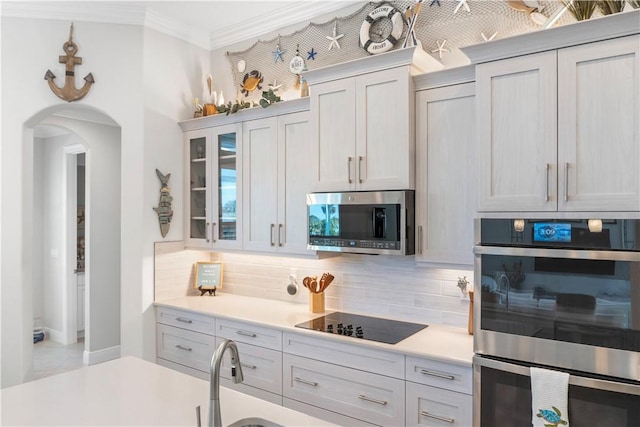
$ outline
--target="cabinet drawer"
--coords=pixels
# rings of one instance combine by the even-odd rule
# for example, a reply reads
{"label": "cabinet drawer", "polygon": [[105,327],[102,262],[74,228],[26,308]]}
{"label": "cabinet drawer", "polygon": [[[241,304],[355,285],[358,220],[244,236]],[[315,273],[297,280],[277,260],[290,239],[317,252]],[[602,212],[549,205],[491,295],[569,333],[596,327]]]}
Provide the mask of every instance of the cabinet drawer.
{"label": "cabinet drawer", "polygon": [[215,350],[215,337],[166,325],[157,324],[157,357],[187,366],[205,372],[209,372],[210,362],[212,356]]}
{"label": "cabinet drawer", "polygon": [[404,379],[405,373],[405,355],[343,343],[336,340],[320,339],[288,333],[284,333],[283,351],[289,353],[320,360],[333,364],[364,370],[374,373]]}
{"label": "cabinet drawer", "polygon": [[161,358],[157,358],[156,361],[157,364],[174,370],[209,382],[209,373],[198,370],[176,363]]}
{"label": "cabinet drawer", "polygon": [[423,359],[407,356],[406,359],[406,380],[441,388],[471,395],[473,386],[472,379],[472,370],[471,366],[464,366],[455,364],[451,364],[433,360]]}
{"label": "cabinet drawer", "polygon": [[405,407],[404,401],[405,395],[405,384],[402,380],[374,374],[288,354],[283,355],[284,374],[283,393],[284,397],[296,400],[378,425],[389,426],[395,426],[404,425]]}
{"label": "cabinet drawer", "polygon": [[249,324],[222,319],[218,319],[217,324],[216,335],[219,337],[230,339],[236,342],[241,342],[259,346],[275,350],[282,351],[282,333],[281,331]]}
{"label": "cabinet drawer", "polygon": [[285,398],[283,398],[282,406],[301,412],[314,417],[328,421],[339,426],[358,427],[371,427],[376,425],[364,421],[349,417],[311,405],[296,400]]}
{"label": "cabinet drawer", "polygon": [[454,426],[467,427],[472,425],[472,397],[468,395],[410,382],[406,382],[406,426]]}
{"label": "cabinet drawer", "polygon": [[[236,342],[238,349],[244,377],[243,384],[281,395],[282,393],[282,353],[278,351],[269,349],[240,342]],[[223,358],[220,376],[224,378],[231,379],[230,363],[230,352],[226,351]],[[223,338],[217,338],[217,346],[223,341]]]}
{"label": "cabinet drawer", "polygon": [[210,316],[162,307],[157,307],[156,314],[156,319],[157,323],[164,324],[207,334],[211,335],[215,335],[215,318]]}
{"label": "cabinet drawer", "polygon": [[229,379],[222,377],[220,380],[220,384],[225,387],[263,400],[277,405],[282,406],[283,402],[282,395],[269,392],[262,389],[246,385],[244,382],[238,384],[234,383]]}

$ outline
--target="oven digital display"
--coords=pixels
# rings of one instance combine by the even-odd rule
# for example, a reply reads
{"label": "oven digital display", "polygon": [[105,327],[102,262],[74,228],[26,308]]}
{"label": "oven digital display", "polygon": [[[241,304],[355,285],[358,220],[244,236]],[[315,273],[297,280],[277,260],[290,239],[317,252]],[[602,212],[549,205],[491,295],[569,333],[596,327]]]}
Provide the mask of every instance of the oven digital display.
{"label": "oven digital display", "polygon": [[534,242],[571,242],[571,224],[567,223],[534,223],[533,236]]}

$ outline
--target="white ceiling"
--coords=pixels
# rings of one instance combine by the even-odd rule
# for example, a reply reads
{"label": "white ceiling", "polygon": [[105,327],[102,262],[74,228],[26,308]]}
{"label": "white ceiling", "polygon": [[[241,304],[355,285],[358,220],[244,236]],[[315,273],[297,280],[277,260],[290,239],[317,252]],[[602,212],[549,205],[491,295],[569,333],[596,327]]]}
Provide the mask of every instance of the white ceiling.
{"label": "white ceiling", "polygon": [[2,16],[110,23],[135,24],[142,25],[190,42],[206,49],[213,50],[258,37],[263,34],[294,24],[310,20],[314,17],[335,11],[355,3],[365,3],[360,0],[260,0],[154,1],[14,1],[0,0]]}

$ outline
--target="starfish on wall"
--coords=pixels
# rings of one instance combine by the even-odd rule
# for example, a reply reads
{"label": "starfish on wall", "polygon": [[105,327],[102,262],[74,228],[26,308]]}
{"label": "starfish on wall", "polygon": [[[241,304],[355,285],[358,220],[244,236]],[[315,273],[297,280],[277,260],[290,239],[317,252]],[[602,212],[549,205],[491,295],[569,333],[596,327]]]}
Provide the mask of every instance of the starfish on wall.
{"label": "starfish on wall", "polygon": [[438,52],[439,59],[442,59],[442,54],[446,52],[450,52],[450,50],[444,47],[446,43],[447,40],[443,40],[442,43],[436,40],[437,48],[432,50],[431,52],[434,53]]}
{"label": "starfish on wall", "polygon": [[490,41],[491,41],[496,37],[497,33],[497,31],[492,34],[493,35],[487,36],[483,33],[485,32],[481,32],[481,36],[485,42]]}
{"label": "starfish on wall", "polygon": [[334,24],[333,32],[333,36],[326,36],[327,39],[331,41],[328,50],[332,50],[334,46],[338,49],[342,49],[338,41],[340,39],[345,36],[343,35],[345,34],[337,34],[337,20]]}
{"label": "starfish on wall", "polygon": [[455,14],[459,11],[461,7],[465,9],[466,12],[470,12],[470,8],[467,2],[469,0],[456,0],[458,1],[458,5],[455,8],[453,13]]}

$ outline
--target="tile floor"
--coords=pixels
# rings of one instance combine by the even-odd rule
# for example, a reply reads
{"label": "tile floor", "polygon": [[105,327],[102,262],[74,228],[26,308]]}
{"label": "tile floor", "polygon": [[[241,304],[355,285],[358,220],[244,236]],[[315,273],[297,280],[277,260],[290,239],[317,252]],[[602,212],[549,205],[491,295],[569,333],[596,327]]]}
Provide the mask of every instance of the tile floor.
{"label": "tile floor", "polygon": [[84,367],[83,361],[84,339],[79,339],[77,343],[66,346],[47,339],[34,344],[33,355],[33,370],[32,375],[24,382],[34,380],[50,376],[71,370],[78,369]]}

